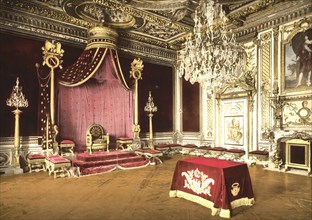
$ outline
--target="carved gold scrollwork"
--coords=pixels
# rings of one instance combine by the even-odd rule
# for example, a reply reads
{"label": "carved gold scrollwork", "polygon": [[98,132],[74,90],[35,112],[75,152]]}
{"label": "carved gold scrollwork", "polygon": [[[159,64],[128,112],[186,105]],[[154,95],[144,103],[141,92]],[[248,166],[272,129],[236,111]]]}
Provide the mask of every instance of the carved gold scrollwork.
{"label": "carved gold scrollwork", "polygon": [[139,57],[138,59],[134,59],[132,63],[131,64],[130,77],[132,77],[136,80],[143,78],[141,77],[142,75],[142,71],[144,67],[143,62]]}

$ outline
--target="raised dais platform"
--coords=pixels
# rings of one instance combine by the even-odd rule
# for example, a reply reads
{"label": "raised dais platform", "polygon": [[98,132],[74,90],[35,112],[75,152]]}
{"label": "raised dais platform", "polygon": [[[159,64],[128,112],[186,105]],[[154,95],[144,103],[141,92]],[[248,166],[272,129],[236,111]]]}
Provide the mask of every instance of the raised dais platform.
{"label": "raised dais platform", "polygon": [[91,155],[87,152],[76,154],[76,158],[73,161],[73,166],[78,168],[80,175],[87,175],[92,174],[103,173],[112,171],[116,169],[128,169],[139,168],[144,167],[149,165],[149,161],[143,156],[137,155],[134,152],[117,150],[116,151],[104,152],[93,152]]}

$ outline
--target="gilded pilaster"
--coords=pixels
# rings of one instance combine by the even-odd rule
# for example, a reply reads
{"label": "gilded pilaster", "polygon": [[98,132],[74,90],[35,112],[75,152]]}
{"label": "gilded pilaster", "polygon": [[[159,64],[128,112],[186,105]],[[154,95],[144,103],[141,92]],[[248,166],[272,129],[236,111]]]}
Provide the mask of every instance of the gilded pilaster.
{"label": "gilded pilaster", "polygon": [[260,90],[259,94],[260,98],[259,100],[261,108],[259,108],[260,118],[259,125],[260,131],[261,129],[260,135],[260,140],[266,140],[266,138],[263,134],[269,129],[270,125],[270,98],[271,84],[272,58],[271,54],[272,48],[272,32],[267,32],[260,35],[259,40],[260,38],[259,60],[258,59],[259,67],[259,75],[260,84],[259,82]]}

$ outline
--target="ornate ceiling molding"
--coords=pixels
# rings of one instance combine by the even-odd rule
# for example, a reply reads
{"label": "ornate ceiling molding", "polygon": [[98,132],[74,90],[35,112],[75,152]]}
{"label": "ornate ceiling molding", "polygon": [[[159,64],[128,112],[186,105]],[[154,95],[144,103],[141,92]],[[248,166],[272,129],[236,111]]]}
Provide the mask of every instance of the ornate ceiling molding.
{"label": "ornate ceiling molding", "polygon": [[[117,45],[120,50],[127,52],[133,51],[133,54],[161,60],[168,63],[170,59],[175,59],[175,53],[192,29],[193,22],[191,18],[199,0],[180,0],[174,1],[166,0],[46,0],[0,0],[0,31],[12,33],[40,39],[54,39],[84,48],[87,42],[87,30],[103,21],[107,25],[115,28],[119,35]],[[291,21],[301,19],[308,16],[312,16],[312,1],[306,0],[216,0],[223,5],[232,24],[233,29],[237,36],[238,41],[247,41],[256,37],[259,32],[285,24]]]}

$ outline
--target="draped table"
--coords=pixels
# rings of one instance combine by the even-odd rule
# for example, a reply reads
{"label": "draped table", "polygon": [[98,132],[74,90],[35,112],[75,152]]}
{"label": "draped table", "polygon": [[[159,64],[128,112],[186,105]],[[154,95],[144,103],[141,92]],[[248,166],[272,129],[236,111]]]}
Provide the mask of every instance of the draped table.
{"label": "draped table", "polygon": [[212,210],[212,215],[218,215],[222,217],[230,218],[232,209],[244,205],[253,205],[255,201],[250,177],[247,164],[243,163],[213,158],[197,157],[188,159],[180,160],[177,162],[173,177],[169,196],[183,198],[202,205]]}

